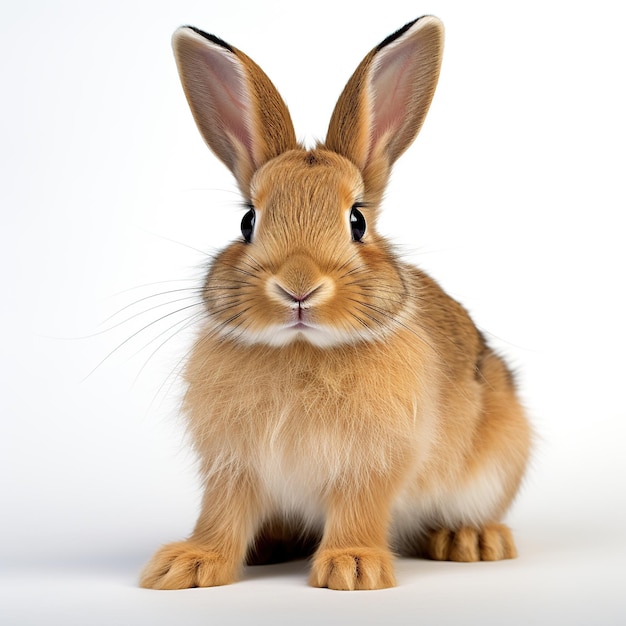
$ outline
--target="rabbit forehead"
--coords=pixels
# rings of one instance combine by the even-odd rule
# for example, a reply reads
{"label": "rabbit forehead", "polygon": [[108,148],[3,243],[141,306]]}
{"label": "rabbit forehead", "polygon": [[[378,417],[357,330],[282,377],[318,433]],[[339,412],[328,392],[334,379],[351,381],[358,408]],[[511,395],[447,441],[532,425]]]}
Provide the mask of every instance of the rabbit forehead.
{"label": "rabbit forehead", "polygon": [[325,208],[335,212],[349,208],[353,203],[361,199],[364,192],[363,180],[357,167],[344,157],[332,152],[317,149],[312,151],[296,150],[287,152],[265,164],[255,175],[251,187],[252,200],[257,209],[280,213],[281,219],[285,213],[302,219],[304,213],[315,219]]}

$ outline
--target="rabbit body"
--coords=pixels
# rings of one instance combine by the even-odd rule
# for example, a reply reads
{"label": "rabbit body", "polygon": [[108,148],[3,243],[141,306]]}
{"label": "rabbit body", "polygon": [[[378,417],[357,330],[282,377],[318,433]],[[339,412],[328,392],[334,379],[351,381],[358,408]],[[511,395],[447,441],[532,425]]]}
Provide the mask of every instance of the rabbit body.
{"label": "rabbit body", "polygon": [[[203,290],[207,313],[186,368],[187,390],[184,409],[206,487],[201,513],[190,539],[163,547],[143,571],[142,586],[165,589],[225,584],[235,581],[244,562],[270,561],[285,556],[314,553],[310,583],[336,589],[373,589],[395,585],[391,552],[463,561],[492,560],[516,556],[510,531],[499,522],[519,488],[529,453],[531,430],[515,392],[512,376],[503,361],[490,349],[464,309],[423,272],[399,260],[387,242],[376,233],[376,216],[391,165],[417,134],[435,88],[442,31],[436,18],[421,18],[390,37],[364,59],[338,102],[325,143],[309,151],[295,142],[286,107],[261,70],[242,53],[214,37],[188,27],[175,36],[175,48],[188,100],[207,143],[232,170],[251,210],[243,239],[233,243],[213,259]],[[402,100],[401,105],[383,103],[391,84]],[[212,77],[204,86],[196,87],[207,72]]]}

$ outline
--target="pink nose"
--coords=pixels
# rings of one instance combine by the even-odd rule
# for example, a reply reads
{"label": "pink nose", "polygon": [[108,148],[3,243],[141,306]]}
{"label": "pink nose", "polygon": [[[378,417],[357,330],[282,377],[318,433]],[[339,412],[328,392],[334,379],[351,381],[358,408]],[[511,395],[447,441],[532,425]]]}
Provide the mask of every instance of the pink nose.
{"label": "pink nose", "polygon": [[305,293],[298,293],[291,290],[276,282],[275,287],[277,294],[282,298],[291,304],[296,303],[299,305],[304,303],[317,292],[321,290],[323,286],[319,285],[309,290]]}

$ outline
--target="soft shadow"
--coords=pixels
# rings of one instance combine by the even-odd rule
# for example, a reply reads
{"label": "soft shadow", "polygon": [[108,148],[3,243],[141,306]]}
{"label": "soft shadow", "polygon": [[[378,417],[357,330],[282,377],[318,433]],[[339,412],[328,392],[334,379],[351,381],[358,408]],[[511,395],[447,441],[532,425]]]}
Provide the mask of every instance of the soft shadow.
{"label": "soft shadow", "polygon": [[283,577],[292,579],[297,582],[299,578],[305,585],[309,575],[310,563],[308,560],[302,559],[288,562],[265,565],[249,565],[245,566],[241,581],[253,581],[267,579],[274,579]]}

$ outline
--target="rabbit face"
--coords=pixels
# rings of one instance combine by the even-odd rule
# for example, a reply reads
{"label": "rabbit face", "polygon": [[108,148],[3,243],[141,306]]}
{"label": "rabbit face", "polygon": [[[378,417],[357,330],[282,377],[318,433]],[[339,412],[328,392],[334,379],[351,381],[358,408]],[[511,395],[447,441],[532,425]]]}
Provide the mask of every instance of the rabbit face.
{"label": "rabbit face", "polygon": [[359,170],[346,158],[322,149],[312,151],[292,150],[270,161],[257,172],[251,182],[251,212],[245,220],[244,241],[234,243],[217,259],[207,278],[204,294],[207,307],[215,331],[244,342],[282,346],[295,341],[304,341],[323,348],[382,338],[395,323],[405,306],[404,288],[398,267],[384,241],[376,234],[374,221],[375,209],[363,201],[364,187]]}

